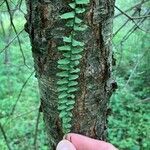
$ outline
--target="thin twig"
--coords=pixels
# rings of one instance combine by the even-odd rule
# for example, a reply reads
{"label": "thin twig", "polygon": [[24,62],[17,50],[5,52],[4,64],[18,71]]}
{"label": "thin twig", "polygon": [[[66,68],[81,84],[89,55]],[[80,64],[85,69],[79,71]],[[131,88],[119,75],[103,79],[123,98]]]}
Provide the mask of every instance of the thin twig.
{"label": "thin twig", "polygon": [[[10,123],[14,120],[24,116],[26,116],[32,113],[33,112],[37,111],[39,108],[40,107],[37,107],[27,112],[17,115],[13,117],[9,114],[8,116],[4,115],[6,116],[3,116],[3,118],[9,117],[10,119],[8,120],[7,118],[7,121],[3,124],[5,125]],[[11,117],[12,117],[13,118],[11,118]],[[1,118],[0,117],[0,119],[1,119]]]}
{"label": "thin twig", "polygon": [[0,5],[0,8],[5,2],[4,0]]}
{"label": "thin twig", "polygon": [[9,144],[7,136],[3,127],[1,123],[0,124],[0,129],[3,135],[5,141],[8,149],[11,150],[11,148]]}
{"label": "thin twig", "polygon": [[[17,5],[17,7],[20,12],[25,15],[25,13],[21,8],[22,2],[24,1],[20,0],[22,1],[18,0]],[[11,0],[9,1],[14,5],[16,4]],[[20,2],[19,3],[19,1],[20,1]]]}
{"label": "thin twig", "polygon": [[[1,20],[1,24],[3,28],[2,28],[3,29],[4,37],[7,37],[6,42],[5,43],[8,44],[10,40],[11,37],[11,33],[13,33],[11,32],[12,31],[12,27],[11,24],[10,25],[8,29],[8,35],[7,36],[5,30],[3,26],[5,26],[3,25],[3,21],[5,21],[3,19]],[[14,16],[16,10],[17,10],[17,6],[15,8],[14,11],[12,11],[11,15],[12,15],[12,18]],[[7,57],[8,50],[7,49],[5,50],[5,56],[6,56],[5,58]],[[8,64],[8,60],[7,61],[5,61],[7,65]],[[5,59],[6,60],[6,59]]]}
{"label": "thin twig", "polygon": [[21,30],[9,43],[4,47],[6,48],[3,48],[0,52],[0,54],[4,52],[14,41],[24,30],[25,29]]}
{"label": "thin twig", "polygon": [[34,149],[37,150],[38,149],[37,146],[37,141],[38,133],[38,129],[40,117],[40,109],[38,112],[36,123],[35,129],[34,142]]}
{"label": "thin twig", "polygon": [[138,66],[144,56],[148,50],[146,50],[143,54],[138,60],[136,64],[132,70],[132,71],[124,87],[124,90],[126,88],[130,81],[132,77]]}
{"label": "thin twig", "polygon": [[24,116],[29,114],[38,110],[39,107],[37,107],[29,111],[16,116],[14,116],[11,120],[11,121]]}
{"label": "thin twig", "polygon": [[26,63],[26,61],[23,50],[21,44],[20,37],[19,39],[18,33],[15,26],[13,22],[13,20],[10,9],[9,4],[7,0],[5,0],[6,5],[8,10],[9,15],[11,24],[13,28],[15,33],[17,36],[17,38],[20,49],[23,59],[24,65],[28,67],[29,68]]}
{"label": "thin twig", "polygon": [[132,17],[132,19],[138,19],[149,18],[150,16],[150,15],[145,15],[137,17]]}
{"label": "thin twig", "polygon": [[20,10],[23,0],[20,0],[19,7]]}
{"label": "thin twig", "polygon": [[141,103],[146,103],[150,102],[150,97],[147,97],[147,98],[139,100],[138,102]]}
{"label": "thin twig", "polygon": [[[113,37],[117,35],[120,30],[130,21],[129,17],[126,21],[127,22],[123,22],[125,23],[113,34]],[[134,16],[137,12],[137,10],[135,10],[135,12],[131,15]]]}
{"label": "thin twig", "polygon": [[[126,12],[130,11],[135,8],[139,7],[145,3],[150,1],[148,0],[143,1],[145,0],[143,0],[139,3],[138,3],[124,11],[124,12],[128,13]],[[115,14],[114,18],[118,17],[123,14],[121,13],[120,13],[116,15]]]}
{"label": "thin twig", "polygon": [[132,17],[127,14],[122,10],[116,6],[114,7],[117,9],[128,18],[137,26],[137,28],[141,30],[142,31],[146,32],[147,34],[147,32],[140,27],[135,21]]}
{"label": "thin twig", "polygon": [[31,78],[35,71],[35,69],[29,76],[24,83],[21,88],[18,96],[16,100],[14,105],[10,114],[13,115],[14,112],[18,101],[19,101],[20,98],[24,88],[28,82],[30,78]]}
{"label": "thin twig", "polygon": [[[118,64],[115,69],[117,72],[119,67],[120,67],[123,56],[123,43],[122,42],[120,42],[120,58],[118,58]],[[115,47],[117,49],[117,51],[119,51],[116,47],[116,46]],[[115,45],[115,44],[114,45]]]}
{"label": "thin twig", "polygon": [[[121,42],[125,42],[138,28],[135,24],[126,34],[122,39]],[[146,19],[147,18],[144,18],[137,24],[141,25]],[[149,11],[144,14],[149,14],[150,12]],[[148,32],[147,30],[146,32]]]}

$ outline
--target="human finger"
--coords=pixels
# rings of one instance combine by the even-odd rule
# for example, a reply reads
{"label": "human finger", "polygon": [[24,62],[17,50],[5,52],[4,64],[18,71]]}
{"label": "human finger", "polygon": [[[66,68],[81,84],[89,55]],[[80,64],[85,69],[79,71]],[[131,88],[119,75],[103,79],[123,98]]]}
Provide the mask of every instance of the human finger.
{"label": "human finger", "polygon": [[76,148],[78,150],[117,150],[117,148],[115,148],[112,144],[102,141],[94,139],[81,135],[73,133],[70,133],[66,135],[65,139],[69,140]]}

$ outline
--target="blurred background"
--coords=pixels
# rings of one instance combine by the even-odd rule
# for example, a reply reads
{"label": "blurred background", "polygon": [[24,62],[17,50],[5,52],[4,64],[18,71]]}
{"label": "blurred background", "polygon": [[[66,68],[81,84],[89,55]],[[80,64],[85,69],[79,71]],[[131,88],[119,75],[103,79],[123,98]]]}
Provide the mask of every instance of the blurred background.
{"label": "blurred background", "polygon": [[[110,105],[110,115],[108,121],[108,140],[121,150],[150,150],[150,0],[116,0],[113,37],[113,51],[116,65],[113,69],[113,75],[118,84],[118,88],[111,98]],[[28,35],[24,30],[26,9],[24,0],[0,0],[0,150],[29,150],[36,149],[36,147],[41,150],[48,150],[44,123],[42,117],[38,112],[40,99],[38,89],[37,81],[34,75],[33,59],[32,58],[30,41]]]}

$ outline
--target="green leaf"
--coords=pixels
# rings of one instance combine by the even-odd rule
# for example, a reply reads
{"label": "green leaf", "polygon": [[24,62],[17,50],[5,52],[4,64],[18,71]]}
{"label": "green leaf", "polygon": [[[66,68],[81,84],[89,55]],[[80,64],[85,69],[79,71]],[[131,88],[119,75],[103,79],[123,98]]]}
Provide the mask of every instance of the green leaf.
{"label": "green leaf", "polygon": [[62,79],[57,82],[58,85],[67,84],[68,82],[68,80],[66,79]]}
{"label": "green leaf", "polygon": [[76,40],[74,38],[72,44],[74,46],[84,46],[84,43]]}
{"label": "green leaf", "polygon": [[68,100],[69,99],[63,98],[61,100],[60,98],[58,102],[61,106],[61,104],[66,104]]}
{"label": "green leaf", "polygon": [[64,132],[68,132],[69,129],[70,131],[70,127],[69,128],[68,124],[70,125],[70,123],[63,123],[62,126],[62,128],[66,131]]}
{"label": "green leaf", "polygon": [[57,67],[60,69],[65,70],[69,70],[70,69],[69,65],[58,65]]}
{"label": "green leaf", "polygon": [[84,8],[76,8],[75,11],[78,15],[79,14],[85,12],[86,9]]}
{"label": "green leaf", "polygon": [[71,68],[70,73],[76,73],[80,72],[80,69],[78,68],[74,69],[72,69]]}
{"label": "green leaf", "polygon": [[59,115],[60,118],[62,118],[66,116],[67,114],[67,112],[65,111],[61,111]]}
{"label": "green leaf", "polygon": [[66,134],[70,133],[72,131],[69,129],[63,128],[63,133]]}
{"label": "green leaf", "polygon": [[59,105],[57,109],[59,110],[63,110],[67,108],[67,106],[65,105],[60,105],[60,107]]}
{"label": "green leaf", "polygon": [[58,64],[63,65],[69,64],[70,62],[70,60],[66,58],[64,59],[62,59],[58,60]]}
{"label": "green leaf", "polygon": [[58,92],[65,91],[69,90],[67,89],[69,88],[65,85],[61,86],[60,85],[57,89]]}
{"label": "green leaf", "polygon": [[68,37],[64,36],[63,39],[64,42],[70,43],[71,41],[71,37]]}
{"label": "green leaf", "polygon": [[71,127],[71,124],[67,123],[65,124],[63,124],[63,128],[68,129],[72,128]]}
{"label": "green leaf", "polygon": [[73,75],[70,75],[69,78],[70,81],[73,80],[77,79],[79,76],[80,75],[75,75],[77,74]]}
{"label": "green leaf", "polygon": [[73,61],[72,64],[74,66],[78,66],[80,62],[77,60],[75,61]]}
{"label": "green leaf", "polygon": [[58,73],[57,72],[56,76],[63,77],[68,77],[69,75],[68,71],[62,71]]}
{"label": "green leaf", "polygon": [[58,98],[61,99],[67,97],[68,94],[65,92],[61,92],[63,93],[59,94]]}
{"label": "green leaf", "polygon": [[75,100],[70,100],[65,104],[68,105],[74,105],[75,104]]}
{"label": "green leaf", "polygon": [[70,117],[73,117],[72,112],[68,112],[68,114],[66,114]]}
{"label": "green leaf", "polygon": [[70,51],[71,49],[72,48],[68,45],[64,45],[66,46],[59,46],[58,49],[60,51]]}
{"label": "green leaf", "polygon": [[74,28],[75,31],[84,31],[88,28],[87,27],[86,25],[82,26],[79,26],[75,25]]}
{"label": "green leaf", "polygon": [[68,20],[66,24],[67,27],[73,27],[74,25],[74,20],[72,19],[70,20]]}
{"label": "green leaf", "polygon": [[71,105],[67,107],[66,110],[67,111],[69,111],[73,109],[74,107],[75,106]]}
{"label": "green leaf", "polygon": [[75,18],[75,23],[80,24],[82,21],[80,18],[76,17]]}
{"label": "green leaf", "polygon": [[74,99],[75,97],[75,95],[73,94],[68,94],[68,98],[70,98]]}
{"label": "green leaf", "polygon": [[76,3],[74,2],[70,3],[69,6],[73,9],[75,9],[76,5]]}
{"label": "green leaf", "polygon": [[71,121],[71,117],[66,117],[68,118],[63,118],[62,121],[64,124],[69,123]]}
{"label": "green leaf", "polygon": [[72,12],[68,12],[61,15],[60,14],[61,19],[67,19],[74,18],[75,14],[75,12],[73,10]]}
{"label": "green leaf", "polygon": [[89,0],[75,0],[76,4],[88,4],[89,2]]}
{"label": "green leaf", "polygon": [[78,82],[76,81],[70,81],[68,84],[68,86],[74,86],[78,84]]}
{"label": "green leaf", "polygon": [[82,55],[78,54],[74,55],[71,57],[71,60],[78,60],[82,58]]}
{"label": "green leaf", "polygon": [[73,48],[72,53],[73,54],[77,54],[83,51],[84,49],[80,47],[81,48]]}
{"label": "green leaf", "polygon": [[72,88],[69,88],[67,92],[70,93],[74,92],[78,90],[78,88],[70,87]]}
{"label": "green leaf", "polygon": [[70,58],[71,56],[70,52],[68,53],[64,53],[63,56],[67,57],[65,58]]}

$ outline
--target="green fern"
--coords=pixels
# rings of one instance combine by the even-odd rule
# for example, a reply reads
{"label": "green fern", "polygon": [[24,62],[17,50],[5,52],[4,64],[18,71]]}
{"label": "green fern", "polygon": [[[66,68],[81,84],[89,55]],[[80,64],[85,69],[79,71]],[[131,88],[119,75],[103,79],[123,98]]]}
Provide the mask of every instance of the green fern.
{"label": "green fern", "polygon": [[74,108],[75,100],[75,93],[78,89],[78,84],[77,80],[79,77],[78,73],[79,75],[80,70],[78,66],[82,57],[81,53],[84,49],[84,43],[75,38],[75,37],[79,37],[82,31],[86,30],[87,27],[79,16],[80,15],[84,13],[86,9],[82,7],[89,3],[89,0],[73,0],[72,2],[68,4],[71,7],[72,11],[64,13],[65,14],[60,15],[61,20],[66,20],[66,28],[72,29],[70,34],[67,36],[63,36],[63,43],[66,43],[65,44],[58,47],[58,51],[62,53],[63,58],[59,60],[58,61],[58,66],[57,66],[60,71],[56,74],[59,78],[57,82],[58,88],[57,87],[58,95],[58,109],[60,112],[59,117],[61,118],[63,131],[65,134],[69,132],[70,132],[71,128],[72,109]]}

